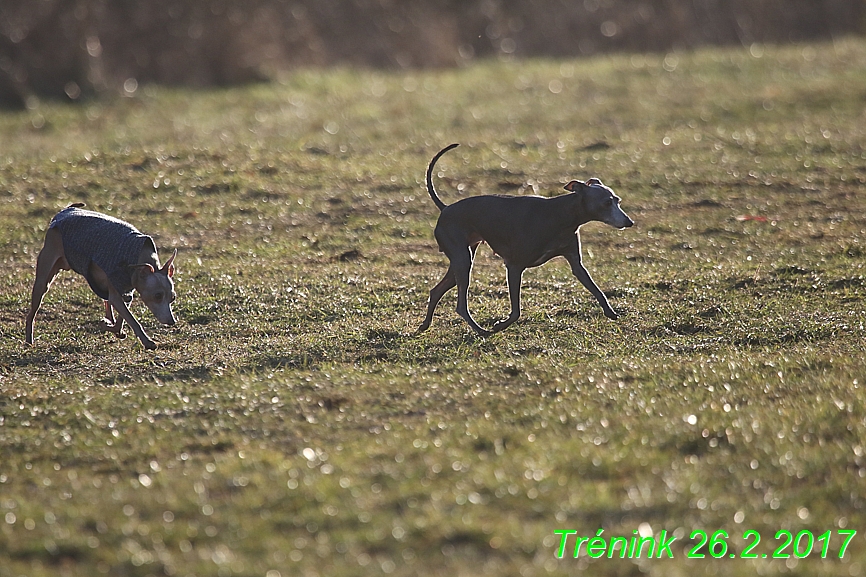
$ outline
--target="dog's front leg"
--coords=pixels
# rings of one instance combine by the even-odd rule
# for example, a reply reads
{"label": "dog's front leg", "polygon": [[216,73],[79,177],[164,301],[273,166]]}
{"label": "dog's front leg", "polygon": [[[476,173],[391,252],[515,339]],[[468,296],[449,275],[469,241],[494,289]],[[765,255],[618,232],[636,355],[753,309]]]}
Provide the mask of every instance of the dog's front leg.
{"label": "dog's front leg", "polygon": [[604,294],[595,283],[581,261],[580,249],[578,243],[576,252],[563,255],[570,264],[574,275],[590,292],[596,299],[601,306],[606,317],[615,320],[619,316],[612,308]]}
{"label": "dog's front leg", "polygon": [[109,291],[109,304],[114,307],[118,314],[117,324],[121,324],[124,320],[132,329],[134,333],[146,349],[151,350],[156,348],[156,344],[145,332],[140,324],[128,308],[121,295],[115,291],[113,287]]}
{"label": "dog's front leg", "polygon": [[492,329],[494,333],[503,330],[519,319],[521,313],[520,294],[523,269],[511,266],[507,266],[507,280],[511,305],[511,311],[508,318],[495,323]]}

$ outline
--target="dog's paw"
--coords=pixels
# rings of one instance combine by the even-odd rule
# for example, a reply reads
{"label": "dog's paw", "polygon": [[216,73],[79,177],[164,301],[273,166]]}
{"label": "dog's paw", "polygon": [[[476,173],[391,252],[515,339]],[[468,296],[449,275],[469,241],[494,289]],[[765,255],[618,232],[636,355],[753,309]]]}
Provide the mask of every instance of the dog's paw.
{"label": "dog's paw", "polygon": [[104,332],[109,332],[113,334],[118,339],[126,339],[126,334],[118,323],[112,323],[109,319],[103,318],[102,321],[101,330]]}
{"label": "dog's paw", "polygon": [[154,350],[159,346],[155,342],[150,340],[142,341],[142,343],[146,350]]}
{"label": "dog's paw", "polygon": [[621,316],[617,314],[614,310],[610,309],[609,310],[605,310],[604,313],[606,317],[612,320],[616,320]]}

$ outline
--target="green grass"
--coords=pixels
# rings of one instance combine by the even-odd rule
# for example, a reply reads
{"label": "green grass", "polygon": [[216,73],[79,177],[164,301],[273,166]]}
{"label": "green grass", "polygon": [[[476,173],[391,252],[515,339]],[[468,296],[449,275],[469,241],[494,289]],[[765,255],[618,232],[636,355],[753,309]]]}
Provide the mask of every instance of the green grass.
{"label": "green grass", "polygon": [[[297,72],[269,84],[205,93],[146,87],[139,98],[66,106],[46,101],[28,112],[0,114],[0,336],[0,576],[99,575],[572,575],[583,569],[594,575],[855,575],[866,569],[866,403],[864,398],[866,178],[866,42],[851,40],[835,44],[765,49],[759,59],[742,50],[475,65],[459,70],[390,74],[342,70]],[[610,322],[560,259],[525,274],[523,318],[489,340],[476,338],[454,312],[455,295],[446,295],[429,332],[416,336],[430,289],[448,265],[431,235],[437,214],[421,183],[429,157],[450,141],[465,145],[441,160],[439,185],[445,202],[485,192],[555,195],[569,179],[597,176],[615,189],[638,226],[621,232],[593,223],[582,229],[586,266],[623,317]],[[36,256],[51,215],[75,200],[128,220],[155,238],[164,257],[177,246],[177,327],[164,328],[136,301],[132,308],[161,348],[147,353],[132,337],[120,342],[98,331],[101,304],[76,274],[58,276],[37,319],[35,346],[22,343]],[[641,526],[678,536],[671,559],[556,559],[557,530],[630,537]],[[826,560],[819,545],[804,559],[720,559],[685,559],[693,530],[728,531],[730,551],[741,554],[750,528],[763,536],[754,552],[772,554],[777,530],[834,532]],[[508,302],[502,262],[482,247],[474,273],[469,305],[483,325],[507,314]],[[859,531],[840,561],[841,529]]]}

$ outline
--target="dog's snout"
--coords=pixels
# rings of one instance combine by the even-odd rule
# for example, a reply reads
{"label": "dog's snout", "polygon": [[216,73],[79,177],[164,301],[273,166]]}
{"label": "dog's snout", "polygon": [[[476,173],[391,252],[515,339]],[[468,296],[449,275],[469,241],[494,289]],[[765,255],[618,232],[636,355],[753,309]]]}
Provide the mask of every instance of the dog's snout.
{"label": "dog's snout", "polygon": [[172,310],[169,307],[168,310],[162,312],[164,313],[157,318],[161,321],[160,322],[168,326],[174,326],[177,322]]}
{"label": "dog's snout", "polygon": [[605,223],[618,229],[623,229],[632,227],[634,224],[634,222],[628,215],[621,211],[619,213],[614,215],[609,219],[604,221]]}
{"label": "dog's snout", "polygon": [[175,325],[177,321],[168,303],[163,306],[156,306],[152,303],[147,303],[149,308],[160,323],[164,325],[171,326]]}

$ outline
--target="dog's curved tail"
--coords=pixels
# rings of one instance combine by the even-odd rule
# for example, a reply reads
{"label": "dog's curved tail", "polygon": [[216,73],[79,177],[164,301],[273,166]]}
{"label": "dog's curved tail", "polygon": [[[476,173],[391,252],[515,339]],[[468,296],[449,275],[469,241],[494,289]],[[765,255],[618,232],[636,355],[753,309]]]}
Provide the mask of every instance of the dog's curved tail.
{"label": "dog's curved tail", "polygon": [[438,208],[441,211],[447,206],[438,196],[433,185],[432,178],[432,174],[435,164],[441,156],[460,145],[457,142],[442,149],[434,156],[429,165],[426,176],[427,189],[434,203]]}

